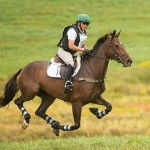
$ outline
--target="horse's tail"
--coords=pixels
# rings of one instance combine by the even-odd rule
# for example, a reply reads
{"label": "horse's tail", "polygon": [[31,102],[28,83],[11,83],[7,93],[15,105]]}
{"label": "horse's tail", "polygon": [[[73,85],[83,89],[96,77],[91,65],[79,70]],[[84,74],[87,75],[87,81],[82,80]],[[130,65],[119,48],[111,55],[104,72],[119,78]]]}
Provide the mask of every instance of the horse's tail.
{"label": "horse's tail", "polygon": [[6,83],[4,93],[2,97],[0,97],[0,108],[6,106],[8,104],[9,104],[10,101],[12,101],[19,89],[17,82],[17,80],[16,80],[18,75],[19,75],[22,70],[21,68],[17,73],[14,74],[10,80]]}

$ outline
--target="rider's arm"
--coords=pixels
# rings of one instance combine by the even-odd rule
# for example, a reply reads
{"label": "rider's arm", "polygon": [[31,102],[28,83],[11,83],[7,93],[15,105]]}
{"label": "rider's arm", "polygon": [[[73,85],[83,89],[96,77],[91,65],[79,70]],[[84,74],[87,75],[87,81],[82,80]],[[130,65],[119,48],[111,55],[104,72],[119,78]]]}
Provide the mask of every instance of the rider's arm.
{"label": "rider's arm", "polygon": [[84,47],[79,47],[75,45],[75,40],[77,36],[77,35],[74,29],[72,28],[70,29],[69,29],[67,33],[68,37],[68,43],[69,49],[71,49],[77,51],[83,51],[81,52],[85,51]]}
{"label": "rider's arm", "polygon": [[85,47],[77,47],[74,43],[76,42],[73,40],[68,40],[68,45],[70,50],[71,49],[76,51],[80,51],[84,52],[85,51]]}

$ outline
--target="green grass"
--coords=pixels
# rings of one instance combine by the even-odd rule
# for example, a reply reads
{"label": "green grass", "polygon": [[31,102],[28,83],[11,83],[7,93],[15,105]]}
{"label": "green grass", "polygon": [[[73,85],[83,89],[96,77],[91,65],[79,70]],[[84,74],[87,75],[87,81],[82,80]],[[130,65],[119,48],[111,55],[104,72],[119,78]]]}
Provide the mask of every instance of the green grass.
{"label": "green grass", "polygon": [[150,149],[150,137],[146,136],[138,135],[140,136],[124,136],[116,137],[118,136],[102,137],[98,136],[92,137],[81,137],[83,136],[77,137],[70,137],[66,138],[50,139],[49,140],[43,139],[34,141],[18,142],[6,142],[0,143],[0,150],[6,149],[9,150],[29,150],[27,149],[34,150],[66,150],[70,149],[75,150],[104,150],[110,150],[108,149],[115,150],[146,150]]}

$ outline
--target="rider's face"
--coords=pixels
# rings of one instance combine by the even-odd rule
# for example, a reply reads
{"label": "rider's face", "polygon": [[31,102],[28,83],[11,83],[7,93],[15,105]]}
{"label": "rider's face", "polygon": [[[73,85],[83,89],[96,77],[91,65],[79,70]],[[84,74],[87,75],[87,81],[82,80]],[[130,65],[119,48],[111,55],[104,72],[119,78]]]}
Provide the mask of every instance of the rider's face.
{"label": "rider's face", "polygon": [[81,22],[81,28],[82,30],[86,30],[89,24],[88,22]]}

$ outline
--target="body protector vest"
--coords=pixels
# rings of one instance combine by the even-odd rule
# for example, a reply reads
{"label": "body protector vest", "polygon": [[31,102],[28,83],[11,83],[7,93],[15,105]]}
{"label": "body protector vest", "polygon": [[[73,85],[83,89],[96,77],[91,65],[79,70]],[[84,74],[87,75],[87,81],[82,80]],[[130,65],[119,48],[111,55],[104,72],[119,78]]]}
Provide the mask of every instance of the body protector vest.
{"label": "body protector vest", "polygon": [[[65,27],[64,31],[63,32],[62,38],[61,39],[57,45],[57,46],[62,48],[66,51],[72,53],[70,54],[75,54],[76,52],[76,51],[69,49],[68,42],[68,37],[67,33],[70,28],[73,28],[77,34],[77,36],[75,40],[75,44],[77,47],[80,41],[80,34],[81,32],[78,27],[77,24],[73,24],[73,25]],[[86,35],[86,31],[84,31],[85,36]]]}

